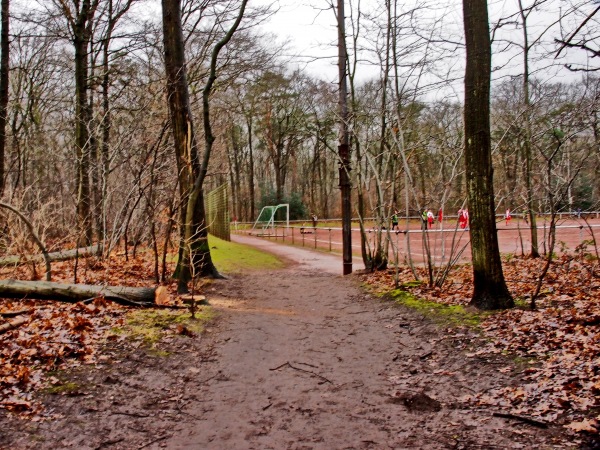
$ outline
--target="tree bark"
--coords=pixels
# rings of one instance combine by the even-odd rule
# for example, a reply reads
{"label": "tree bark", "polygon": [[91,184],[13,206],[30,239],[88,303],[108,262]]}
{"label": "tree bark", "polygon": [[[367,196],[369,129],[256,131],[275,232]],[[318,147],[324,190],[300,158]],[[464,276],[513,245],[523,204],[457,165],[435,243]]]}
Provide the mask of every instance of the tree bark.
{"label": "tree bark", "polygon": [[89,69],[88,52],[92,29],[92,20],[98,6],[98,0],[84,0],[80,3],[74,2],[76,17],[68,17],[73,34],[73,42],[75,53],[75,144],[77,162],[77,198],[78,242],[79,246],[92,244],[93,236],[93,227],[91,213],[90,168],[90,135],[88,127],[92,117],[92,108],[88,101],[88,85]]}
{"label": "tree bark", "polygon": [[487,6],[486,0],[463,0],[463,7],[467,57],[465,79],[465,97],[464,116],[465,138],[465,153],[467,180],[467,192],[470,214],[470,224],[471,244],[474,278],[474,288],[471,304],[478,308],[487,310],[508,308],[514,306],[513,300],[505,284],[500,257],[495,219],[493,183],[493,172],[491,154],[490,109],[491,54]]}
{"label": "tree bark", "polygon": [[338,152],[340,162],[339,177],[339,184],[341,192],[342,227],[343,255],[343,274],[347,275],[352,273],[351,219],[352,214],[351,195],[350,164],[350,153],[348,120],[349,116],[347,100],[348,93],[347,82],[347,57],[345,23],[344,0],[338,0],[337,6],[338,50],[339,97],[340,129]]}
{"label": "tree bark", "polygon": [[9,280],[0,280],[0,298],[13,298],[51,300],[58,300],[73,303],[97,297],[102,297],[127,306],[147,306],[164,303],[164,298],[167,294],[165,287],[151,288],[141,287],[107,286],[76,284],[66,284],[43,281],[24,281],[8,279]]}
{"label": "tree bark", "polygon": [[42,253],[41,258],[45,260],[46,266],[46,277],[47,281],[51,281],[51,269],[50,260],[46,248],[37,235],[30,221],[18,210],[10,205],[0,202],[0,208],[4,208],[9,210],[15,213],[25,224],[29,231],[32,238]]}
{"label": "tree bark", "polygon": [[1,13],[0,58],[0,198],[4,190],[5,170],[6,125],[7,119],[7,109],[9,97],[9,92],[8,88],[9,82],[9,0],[1,0]]}
{"label": "tree bark", "polygon": [[247,133],[248,131],[249,166],[248,171],[249,169],[248,185],[250,200],[250,215],[246,220],[252,221],[255,217],[255,193],[254,170],[254,165],[253,142],[253,120],[251,114],[247,114],[246,117]]}

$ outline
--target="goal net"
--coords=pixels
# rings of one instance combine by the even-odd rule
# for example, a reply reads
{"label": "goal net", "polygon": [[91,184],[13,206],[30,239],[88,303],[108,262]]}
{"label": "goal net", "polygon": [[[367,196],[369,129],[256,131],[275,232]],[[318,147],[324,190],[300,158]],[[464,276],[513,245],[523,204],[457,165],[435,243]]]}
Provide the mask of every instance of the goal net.
{"label": "goal net", "polygon": [[253,226],[253,230],[261,230],[261,235],[275,235],[277,226],[284,227],[283,233],[285,233],[285,229],[289,228],[289,204],[279,204],[281,205],[267,206],[263,207],[258,217]]}

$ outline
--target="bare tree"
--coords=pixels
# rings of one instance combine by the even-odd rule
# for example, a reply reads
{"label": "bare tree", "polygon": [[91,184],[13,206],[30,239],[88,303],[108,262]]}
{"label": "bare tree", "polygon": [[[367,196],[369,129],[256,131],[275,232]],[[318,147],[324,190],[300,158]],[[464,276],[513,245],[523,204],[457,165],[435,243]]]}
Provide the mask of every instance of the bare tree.
{"label": "bare tree", "polygon": [[471,304],[481,309],[492,310],[512,307],[514,303],[505,283],[501,264],[495,220],[494,197],[491,154],[490,112],[491,51],[486,0],[463,0],[464,23],[467,55],[465,77],[465,99],[464,114],[467,191],[470,217],[471,248],[474,279],[474,288]]}
{"label": "bare tree", "polygon": [[89,126],[92,116],[92,112],[88,97],[89,89],[89,51],[93,22],[100,0],[84,0],[80,2],[75,0],[53,0],[62,13],[68,25],[75,54],[75,145],[77,164],[77,210],[79,242],[79,246],[88,245],[93,241],[93,229],[91,215],[90,170],[90,137]]}

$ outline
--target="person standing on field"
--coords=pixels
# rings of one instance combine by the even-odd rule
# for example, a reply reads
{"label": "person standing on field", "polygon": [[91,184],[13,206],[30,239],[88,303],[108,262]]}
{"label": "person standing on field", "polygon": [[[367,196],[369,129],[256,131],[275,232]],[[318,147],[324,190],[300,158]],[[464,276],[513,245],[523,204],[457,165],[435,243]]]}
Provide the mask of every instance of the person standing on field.
{"label": "person standing on field", "polygon": [[391,218],[392,225],[391,229],[392,231],[396,229],[398,229],[398,212],[396,209],[395,211]]}
{"label": "person standing on field", "polygon": [[434,215],[431,210],[428,210],[427,213],[427,217],[428,227],[431,228],[433,227],[434,219]]}
{"label": "person standing on field", "polygon": [[459,225],[461,229],[465,229],[466,228],[467,220],[465,214],[465,210],[461,208],[458,212],[458,219]]}

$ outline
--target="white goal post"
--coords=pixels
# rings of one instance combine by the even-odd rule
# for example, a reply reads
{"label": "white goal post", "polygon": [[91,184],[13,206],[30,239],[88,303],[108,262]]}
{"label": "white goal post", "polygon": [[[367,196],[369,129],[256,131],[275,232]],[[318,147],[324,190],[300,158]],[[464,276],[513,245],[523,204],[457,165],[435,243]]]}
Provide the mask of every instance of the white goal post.
{"label": "white goal post", "polygon": [[[263,234],[271,234],[271,229],[276,235],[276,229],[277,223],[282,224],[286,229],[289,228],[289,204],[278,204],[280,205],[265,206],[262,208],[260,213],[252,228],[253,230],[257,229],[261,229]],[[276,221],[275,218],[277,211],[284,208],[285,208],[285,221]]]}

